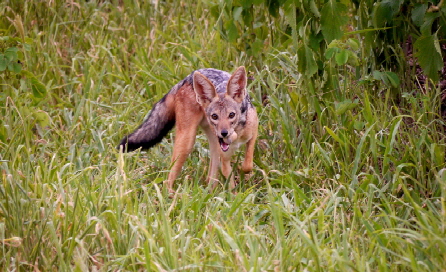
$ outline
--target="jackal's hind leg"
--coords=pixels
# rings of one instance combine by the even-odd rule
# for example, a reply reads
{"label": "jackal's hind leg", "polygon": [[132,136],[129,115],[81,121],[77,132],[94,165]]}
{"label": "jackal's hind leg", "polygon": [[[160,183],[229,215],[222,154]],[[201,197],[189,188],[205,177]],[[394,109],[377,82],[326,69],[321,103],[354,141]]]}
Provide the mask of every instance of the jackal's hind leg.
{"label": "jackal's hind leg", "polygon": [[242,165],[242,171],[246,173],[251,172],[253,168],[253,159],[255,144],[256,139],[255,138],[251,138],[246,144],[246,151],[245,158]]}
{"label": "jackal's hind leg", "polygon": [[175,112],[176,132],[172,160],[172,167],[167,179],[167,187],[170,193],[174,192],[173,187],[174,181],[178,176],[188,156],[191,152],[193,148],[198,127],[203,117],[203,112],[198,106],[195,95],[192,89],[191,85],[186,84],[179,89],[175,99]]}
{"label": "jackal's hind leg", "polygon": [[196,133],[196,129],[190,129],[186,130],[177,130],[175,137],[174,148],[172,158],[172,167],[168,176],[167,183],[167,187],[170,193],[174,193],[173,186],[175,180],[178,176],[188,156],[191,152],[193,148],[195,140]]}

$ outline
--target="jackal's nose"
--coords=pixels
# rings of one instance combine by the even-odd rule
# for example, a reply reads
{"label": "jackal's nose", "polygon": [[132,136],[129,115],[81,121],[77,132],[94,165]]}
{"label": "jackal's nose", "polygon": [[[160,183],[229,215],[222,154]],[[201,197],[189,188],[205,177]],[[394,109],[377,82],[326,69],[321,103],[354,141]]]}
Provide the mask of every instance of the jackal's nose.
{"label": "jackal's nose", "polygon": [[224,128],[221,132],[221,136],[224,137],[226,137],[228,135],[228,131],[225,129]]}

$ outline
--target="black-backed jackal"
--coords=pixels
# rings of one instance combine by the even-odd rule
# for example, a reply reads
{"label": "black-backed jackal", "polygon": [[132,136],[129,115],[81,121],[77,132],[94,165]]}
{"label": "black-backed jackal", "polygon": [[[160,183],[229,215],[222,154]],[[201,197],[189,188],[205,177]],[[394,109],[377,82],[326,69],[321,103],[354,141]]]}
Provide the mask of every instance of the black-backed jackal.
{"label": "black-backed jackal", "polygon": [[167,187],[170,193],[174,192],[173,185],[186,159],[192,150],[195,141],[197,130],[199,126],[203,129],[209,142],[210,150],[210,164],[208,178],[208,182],[212,182],[213,189],[217,185],[219,165],[223,174],[227,179],[231,174],[230,189],[235,187],[230,161],[232,156],[239,146],[246,143],[246,153],[242,168],[243,172],[250,172],[253,167],[253,156],[258,127],[258,120],[256,111],[246,90],[247,78],[245,69],[242,65],[231,75],[226,72],[214,69],[202,69],[195,71],[176,85],[159,101],[155,104],[148,117],[135,131],[122,139],[120,146],[125,153],[139,148],[148,149],[160,142],[165,135],[176,125],[176,131],[172,161],[172,167],[167,180]]}

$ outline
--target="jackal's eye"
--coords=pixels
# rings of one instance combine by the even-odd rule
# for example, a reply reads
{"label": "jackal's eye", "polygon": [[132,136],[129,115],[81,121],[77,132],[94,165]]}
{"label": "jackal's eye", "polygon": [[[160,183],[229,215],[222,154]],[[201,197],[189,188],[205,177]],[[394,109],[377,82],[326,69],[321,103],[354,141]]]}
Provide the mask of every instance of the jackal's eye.
{"label": "jackal's eye", "polygon": [[235,117],[235,113],[233,112],[232,111],[229,115],[229,118],[234,118]]}
{"label": "jackal's eye", "polygon": [[211,117],[213,120],[217,120],[218,119],[218,115],[216,114],[212,114]]}

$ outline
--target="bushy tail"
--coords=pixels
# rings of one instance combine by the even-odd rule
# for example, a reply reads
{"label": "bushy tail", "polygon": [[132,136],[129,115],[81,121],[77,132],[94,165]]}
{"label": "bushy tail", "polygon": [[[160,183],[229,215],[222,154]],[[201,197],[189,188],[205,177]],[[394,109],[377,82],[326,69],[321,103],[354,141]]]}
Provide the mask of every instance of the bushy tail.
{"label": "bushy tail", "polygon": [[175,124],[175,117],[173,106],[167,103],[171,100],[166,97],[170,95],[168,93],[165,97],[155,104],[148,117],[136,130],[122,139],[118,148],[122,148],[124,152],[130,152],[139,148],[148,149],[160,142],[167,133],[172,129]]}

